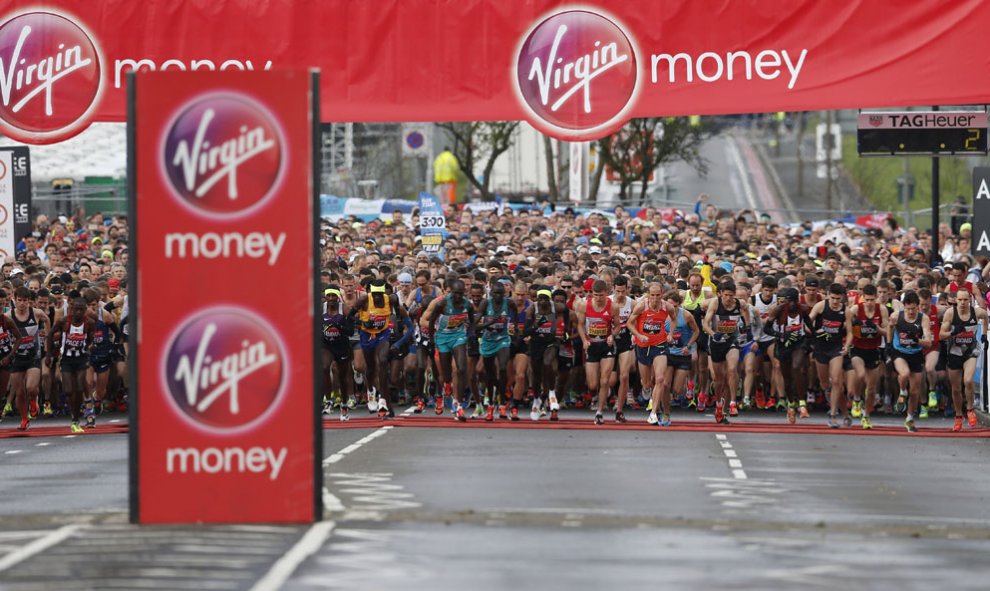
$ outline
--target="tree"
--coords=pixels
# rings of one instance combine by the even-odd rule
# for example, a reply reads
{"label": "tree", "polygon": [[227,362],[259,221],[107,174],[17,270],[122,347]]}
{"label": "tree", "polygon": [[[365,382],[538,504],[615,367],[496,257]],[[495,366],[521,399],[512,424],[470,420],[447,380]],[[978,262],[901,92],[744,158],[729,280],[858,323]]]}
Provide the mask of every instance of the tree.
{"label": "tree", "polygon": [[711,126],[703,120],[693,122],[687,117],[647,118],[632,119],[617,132],[598,141],[602,165],[610,168],[620,187],[620,200],[626,201],[634,184],[641,183],[636,204],[645,204],[650,177],[660,165],[683,160],[703,175],[707,174],[708,162],[701,154],[701,145],[710,135]]}
{"label": "tree", "polygon": [[[479,122],[449,122],[437,123],[438,127],[447,131],[453,139],[452,151],[458,159],[461,170],[469,181],[480,193],[484,201],[491,201],[495,198],[490,191],[491,173],[498,158],[512,147],[515,140],[516,132],[519,125],[519,121],[483,121]],[[482,172],[479,178],[475,171],[480,164]]]}

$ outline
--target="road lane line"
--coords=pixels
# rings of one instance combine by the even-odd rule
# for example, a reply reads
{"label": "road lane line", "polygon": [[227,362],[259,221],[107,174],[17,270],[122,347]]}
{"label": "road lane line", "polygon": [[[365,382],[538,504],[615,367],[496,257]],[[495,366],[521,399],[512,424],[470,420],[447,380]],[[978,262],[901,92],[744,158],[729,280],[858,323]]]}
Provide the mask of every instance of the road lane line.
{"label": "road lane line", "polygon": [[391,430],[394,426],[388,425],[378,429],[352,444],[329,456],[323,460],[322,464],[324,467],[338,462],[343,459],[346,455],[352,453],[364,445],[385,434]]}
{"label": "road lane line", "polygon": [[731,472],[733,472],[733,476],[735,479],[742,480],[747,480],[747,475],[744,470],[740,469],[735,469]]}
{"label": "road lane line", "polygon": [[329,537],[336,524],[332,521],[322,521],[312,525],[297,543],[278,560],[272,566],[265,576],[256,582],[250,591],[273,591],[280,589],[302,562],[317,551]]}
{"label": "road lane line", "polygon": [[62,527],[12,552],[0,560],[0,573],[39,553],[63,541],[83,527],[79,523]]}
{"label": "road lane line", "polygon": [[724,449],[723,452],[726,457],[731,458],[736,458],[738,457],[737,452],[733,449]]}
{"label": "road lane line", "polygon": [[742,464],[740,460],[736,459],[731,459],[730,458],[729,463],[730,468],[742,468]]}
{"label": "road lane line", "polygon": [[12,450],[10,450],[3,452],[7,455],[12,455],[22,453],[22,450],[16,449]]}
{"label": "road lane line", "polygon": [[739,480],[747,480],[748,476],[743,469],[742,463],[738,456],[737,452],[728,441],[726,434],[716,434],[715,436],[724,454],[728,460],[728,464],[734,479]]}
{"label": "road lane line", "polygon": [[722,441],[726,441],[727,436],[723,434],[716,434],[715,436],[717,440]]}

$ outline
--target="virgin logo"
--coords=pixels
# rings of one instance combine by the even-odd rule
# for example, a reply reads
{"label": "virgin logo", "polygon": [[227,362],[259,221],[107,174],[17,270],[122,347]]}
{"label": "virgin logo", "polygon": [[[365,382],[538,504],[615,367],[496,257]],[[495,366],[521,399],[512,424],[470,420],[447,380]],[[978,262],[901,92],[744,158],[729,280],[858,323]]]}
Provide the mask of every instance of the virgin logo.
{"label": "virgin logo", "polygon": [[222,216],[239,215],[253,209],[272,194],[281,174],[284,142],[277,124],[268,112],[249,97],[230,93],[222,93],[198,98],[181,112],[168,129],[164,144],[162,162],[173,190],[183,201],[203,213]]}
{"label": "virgin logo", "polygon": [[630,103],[637,86],[638,74],[636,54],[630,39],[616,23],[599,14],[583,10],[571,10],[550,16],[532,29],[520,47],[516,67],[515,81],[520,96],[527,109],[537,118],[537,122],[556,134],[573,140],[601,136],[617,123]]}
{"label": "virgin logo", "polygon": [[101,69],[99,53],[93,40],[80,26],[63,16],[48,12],[29,12],[14,17],[0,25],[0,116],[5,132],[20,140],[34,143],[55,142],[70,137],[88,125],[88,117],[95,105],[101,89]]}
{"label": "virgin logo", "polygon": [[236,429],[257,422],[274,404],[282,392],[285,363],[283,353],[272,328],[256,318],[241,312],[225,309],[214,309],[200,314],[180,329],[167,350],[164,370],[168,390],[179,409],[198,424],[219,429]]}

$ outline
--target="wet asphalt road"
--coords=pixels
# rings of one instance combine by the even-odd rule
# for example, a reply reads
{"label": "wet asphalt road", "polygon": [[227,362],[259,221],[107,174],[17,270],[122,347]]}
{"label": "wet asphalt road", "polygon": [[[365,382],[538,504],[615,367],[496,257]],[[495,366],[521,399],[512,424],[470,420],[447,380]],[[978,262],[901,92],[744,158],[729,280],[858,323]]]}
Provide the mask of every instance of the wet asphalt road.
{"label": "wet asphalt road", "polygon": [[[990,563],[990,438],[883,437],[842,434],[734,433],[731,429],[691,432],[523,429],[385,428],[373,423],[372,428],[324,430],[327,518],[334,523],[327,539],[282,585],[287,589],[507,589],[594,589],[648,585],[677,589],[789,589],[801,586],[859,589],[929,589],[935,584],[957,589],[985,589]],[[126,435],[0,439],[2,514],[0,532],[0,589],[171,588],[249,589],[308,530],[304,527],[201,527],[139,528],[126,523]],[[68,527],[73,528],[60,543],[9,568],[3,568],[6,558],[30,542]],[[946,426],[942,419],[922,426]]]}

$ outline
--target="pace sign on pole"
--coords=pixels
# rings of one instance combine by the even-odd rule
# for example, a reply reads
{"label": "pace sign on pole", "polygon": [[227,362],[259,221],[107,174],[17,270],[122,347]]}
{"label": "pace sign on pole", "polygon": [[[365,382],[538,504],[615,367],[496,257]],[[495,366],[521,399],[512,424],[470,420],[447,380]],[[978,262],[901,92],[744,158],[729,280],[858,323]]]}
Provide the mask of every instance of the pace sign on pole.
{"label": "pace sign on pole", "polygon": [[974,256],[985,256],[990,257],[990,167],[978,167],[973,169],[973,192],[974,196],[971,241]]}
{"label": "pace sign on pole", "polygon": [[303,70],[264,72],[162,72],[137,74],[132,80],[129,123],[129,169],[131,209],[135,216],[132,276],[138,279],[131,294],[131,318],[136,318],[136,353],[131,349],[137,406],[131,410],[131,519],[140,523],[307,522],[321,518],[320,422],[316,398],[315,261],[316,162],[317,76]]}

